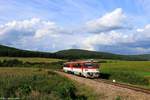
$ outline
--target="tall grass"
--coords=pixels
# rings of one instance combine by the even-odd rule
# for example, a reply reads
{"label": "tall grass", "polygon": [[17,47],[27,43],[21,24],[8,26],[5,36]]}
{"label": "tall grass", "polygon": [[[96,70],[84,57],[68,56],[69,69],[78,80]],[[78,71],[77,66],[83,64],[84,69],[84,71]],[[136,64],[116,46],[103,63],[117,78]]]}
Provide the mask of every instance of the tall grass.
{"label": "tall grass", "polygon": [[124,82],[137,85],[148,86],[150,85],[149,80],[149,78],[146,78],[150,76],[150,61],[109,61],[106,63],[101,63],[100,71],[102,75],[103,78],[106,78],[111,80],[115,79],[117,81]]}
{"label": "tall grass", "polygon": [[0,75],[0,98],[17,98],[15,97],[22,99],[38,99],[40,98],[41,100],[46,99],[60,100],[61,99],[66,100],[81,99],[85,96],[78,96],[76,93],[76,88],[74,84],[69,80],[61,76],[60,76],[53,72],[49,71],[48,72],[39,70],[34,70],[30,71],[26,70],[24,71],[29,71],[24,73],[30,73],[28,74],[19,74],[23,71],[18,72],[15,74],[14,75],[15,71],[19,71],[18,70],[14,70],[14,71],[10,69],[11,71],[6,72],[5,69],[3,73],[2,69]]}
{"label": "tall grass", "polygon": [[105,73],[105,76],[106,75],[110,76],[106,78],[108,79],[113,80],[115,80],[120,82],[124,82],[137,85],[141,85],[148,86],[149,84],[149,80],[146,78],[140,75],[133,72],[121,71],[107,71],[109,72],[103,72],[103,76],[104,74]]}

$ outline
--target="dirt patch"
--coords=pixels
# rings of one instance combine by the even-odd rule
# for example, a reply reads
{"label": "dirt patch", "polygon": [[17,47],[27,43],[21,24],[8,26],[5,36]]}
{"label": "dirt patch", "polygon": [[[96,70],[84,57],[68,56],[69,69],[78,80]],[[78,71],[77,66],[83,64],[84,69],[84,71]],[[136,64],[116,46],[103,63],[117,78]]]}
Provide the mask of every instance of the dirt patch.
{"label": "dirt patch", "polygon": [[[76,76],[74,75],[68,74],[61,72],[56,72],[64,76],[69,78],[70,79],[74,80],[82,84],[87,86],[92,87],[95,93],[101,95],[103,94],[103,97],[101,98],[98,99],[100,100],[150,100],[150,94],[148,94],[132,90],[120,87],[119,87],[112,85],[104,83],[100,83],[93,80],[81,77]],[[93,92],[92,90],[91,92]]]}

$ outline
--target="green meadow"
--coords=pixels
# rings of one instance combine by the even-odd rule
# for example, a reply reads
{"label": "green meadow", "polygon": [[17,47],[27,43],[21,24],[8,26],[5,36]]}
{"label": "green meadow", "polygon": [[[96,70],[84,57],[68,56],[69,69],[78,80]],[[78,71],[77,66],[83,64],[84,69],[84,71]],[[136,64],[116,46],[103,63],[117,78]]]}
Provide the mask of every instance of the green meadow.
{"label": "green meadow", "polygon": [[[13,57],[0,57],[0,98],[11,98],[32,99],[42,99],[40,100],[47,99],[58,100],[63,99],[72,100],[76,99],[87,100],[93,100],[99,97],[93,92],[88,92],[93,90],[85,86],[82,86],[78,83],[77,83],[57,74],[52,71],[53,70],[61,69],[62,67],[62,63],[66,61],[65,60],[49,58],[33,58]],[[121,82],[129,84],[135,85],[146,88],[150,88],[150,61],[130,61],[110,60],[102,59],[99,61],[100,67],[100,71],[101,75],[100,77],[105,79],[114,80],[114,78],[117,82]]]}
{"label": "green meadow", "polygon": [[[64,61],[60,59],[42,58],[30,58],[10,57],[1,57],[0,60],[1,61],[0,68],[0,99],[13,99],[11,98],[16,99],[41,100],[96,100],[94,99],[98,97],[97,96],[94,92],[88,92],[93,90],[89,87],[83,86],[79,83],[77,83],[57,74],[51,70],[56,69],[60,69],[62,65],[58,62]],[[2,65],[4,64],[5,66]]]}
{"label": "green meadow", "polygon": [[81,87],[81,84],[75,82],[68,79],[64,77],[59,75],[51,70],[38,68],[21,68],[15,67],[11,68],[7,67],[8,68],[4,67],[5,68],[0,68],[0,99],[14,99],[33,100],[95,100],[95,99],[97,95],[94,94],[94,92],[88,92],[92,90],[93,89],[88,88],[85,86]]}
{"label": "green meadow", "polygon": [[103,63],[100,65],[100,69],[102,72],[105,71],[103,72],[108,71],[125,71],[134,72],[138,74],[142,75],[146,77],[150,77],[150,61],[108,61],[107,63]]}
{"label": "green meadow", "polygon": [[104,73],[104,75],[108,75],[108,77],[105,77],[112,80],[112,79],[116,79],[114,80],[118,81],[134,84],[140,85],[144,85],[149,86],[150,78],[150,61],[124,61],[114,60],[110,60],[105,63],[101,63],[100,65],[100,69],[101,73]]}

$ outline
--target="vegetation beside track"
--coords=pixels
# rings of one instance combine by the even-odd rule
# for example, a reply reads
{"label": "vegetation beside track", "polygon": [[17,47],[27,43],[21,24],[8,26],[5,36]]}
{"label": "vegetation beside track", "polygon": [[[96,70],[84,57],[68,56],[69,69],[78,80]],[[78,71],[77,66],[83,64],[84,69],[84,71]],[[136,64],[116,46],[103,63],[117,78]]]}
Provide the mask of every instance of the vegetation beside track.
{"label": "vegetation beside track", "polygon": [[17,68],[13,67],[15,68],[0,68],[0,98],[10,98],[29,99],[38,99],[43,100],[47,99],[52,100],[74,100],[85,100],[88,98],[83,94],[81,94],[79,93],[77,88],[73,82],[68,79],[53,72],[49,70],[42,69],[36,68]]}
{"label": "vegetation beside track", "polygon": [[[41,61],[40,58],[22,58],[15,57],[11,58],[7,57],[1,57],[0,60],[0,79],[1,77],[0,84],[1,82],[0,86],[0,98],[12,98],[31,99],[39,99],[43,100],[44,99],[61,100],[63,99],[72,100],[78,99],[79,100],[94,100],[95,96],[95,92],[88,92],[92,90],[86,87],[87,86],[82,86],[78,83],[72,81],[54,73],[51,71],[45,71],[47,70],[60,69],[62,68],[62,64],[64,60],[57,59],[41,58]],[[36,59],[40,60],[37,63]]]}
{"label": "vegetation beside track", "polygon": [[[144,86],[149,87],[150,75],[150,61],[128,61],[110,60],[100,60],[99,63],[101,64],[100,71],[101,73],[101,77],[106,79],[120,81],[118,82],[123,82],[137,85],[141,85]],[[16,59],[12,58],[2,57],[0,60],[0,67],[25,67],[40,68],[57,69],[62,69],[62,65],[64,61],[65,60],[57,59],[41,58],[41,61],[40,60],[40,58],[15,58]],[[36,62],[36,59],[37,59],[40,61],[38,62]]]}
{"label": "vegetation beside track", "polygon": [[145,86],[150,88],[150,61],[125,61],[113,60],[109,61],[111,60],[104,62],[106,63],[101,63],[100,72],[101,70],[102,76],[102,77],[106,79],[115,80],[121,82],[129,83],[132,84]]}

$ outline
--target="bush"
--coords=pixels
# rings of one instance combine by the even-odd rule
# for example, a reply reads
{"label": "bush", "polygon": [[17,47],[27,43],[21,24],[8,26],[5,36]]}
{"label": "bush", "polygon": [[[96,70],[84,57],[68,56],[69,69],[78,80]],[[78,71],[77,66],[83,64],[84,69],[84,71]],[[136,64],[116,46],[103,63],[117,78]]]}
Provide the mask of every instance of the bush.
{"label": "bush", "polygon": [[0,67],[35,67],[44,68],[57,69],[61,69],[62,67],[63,61],[54,62],[50,63],[40,62],[41,63],[35,62],[30,63],[32,62],[23,62],[19,60],[15,59],[9,59],[11,60],[6,60],[0,61]]}
{"label": "bush", "polygon": [[23,65],[23,62],[16,59],[11,59],[13,60],[4,60],[0,62],[0,66],[4,67],[8,67],[6,66],[10,67],[14,67],[19,65]]}
{"label": "bush", "polygon": [[27,94],[31,93],[31,86],[28,84],[22,84],[19,86],[19,90],[21,93],[21,95],[29,95]]}

